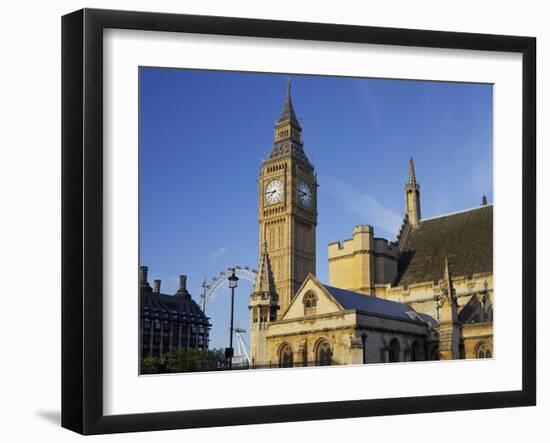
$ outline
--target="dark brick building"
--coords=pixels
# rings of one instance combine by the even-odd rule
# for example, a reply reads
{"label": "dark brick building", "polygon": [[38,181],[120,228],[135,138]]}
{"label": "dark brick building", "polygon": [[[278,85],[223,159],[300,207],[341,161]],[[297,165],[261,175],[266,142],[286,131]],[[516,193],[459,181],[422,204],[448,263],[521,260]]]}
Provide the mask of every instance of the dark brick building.
{"label": "dark brick building", "polygon": [[154,280],[152,288],[148,283],[147,278],[148,267],[140,266],[140,358],[151,356],[160,356],[165,353],[171,352],[181,349],[196,349],[206,351],[208,346],[210,324],[209,320],[191,296],[186,287],[186,276],[181,274],[179,288],[175,295],[162,294],[160,290],[161,280]]}

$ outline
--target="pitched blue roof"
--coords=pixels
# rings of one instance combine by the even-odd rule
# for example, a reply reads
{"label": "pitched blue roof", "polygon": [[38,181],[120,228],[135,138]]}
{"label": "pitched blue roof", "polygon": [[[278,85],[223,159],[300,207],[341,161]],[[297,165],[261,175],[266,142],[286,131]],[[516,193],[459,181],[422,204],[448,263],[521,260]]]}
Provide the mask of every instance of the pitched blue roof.
{"label": "pitched blue roof", "polygon": [[346,310],[358,310],[375,315],[381,315],[391,317],[402,320],[414,321],[420,323],[436,323],[433,318],[425,314],[419,314],[407,304],[386,300],[375,296],[362,294],[351,291],[333,287],[327,285],[323,285],[324,287],[339,304]]}

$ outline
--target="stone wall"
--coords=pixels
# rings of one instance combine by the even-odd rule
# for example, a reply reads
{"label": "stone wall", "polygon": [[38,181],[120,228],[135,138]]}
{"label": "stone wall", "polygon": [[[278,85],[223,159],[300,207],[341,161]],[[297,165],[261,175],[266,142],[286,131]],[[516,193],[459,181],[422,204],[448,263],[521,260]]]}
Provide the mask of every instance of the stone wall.
{"label": "stone wall", "polygon": [[329,277],[329,285],[366,294],[374,294],[376,284],[383,284],[392,283],[397,275],[397,246],[382,238],[374,238],[374,227],[367,225],[358,225],[353,228],[353,237],[342,242],[333,242],[328,245]]}

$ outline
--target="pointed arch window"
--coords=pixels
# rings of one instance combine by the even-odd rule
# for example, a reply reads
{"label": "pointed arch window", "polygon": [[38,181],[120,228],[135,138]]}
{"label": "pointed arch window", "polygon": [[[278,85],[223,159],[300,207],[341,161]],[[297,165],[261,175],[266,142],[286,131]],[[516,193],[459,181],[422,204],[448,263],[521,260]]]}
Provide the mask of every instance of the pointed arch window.
{"label": "pointed arch window", "polygon": [[303,301],[304,305],[304,315],[314,315],[316,312],[318,299],[316,294],[312,292],[308,292],[304,297]]}
{"label": "pointed arch window", "polygon": [[393,338],[390,343],[389,346],[389,362],[391,363],[395,362],[399,362],[400,348],[399,341],[395,338]]}
{"label": "pointed arch window", "polygon": [[293,352],[291,347],[289,344],[285,344],[281,349],[280,353],[279,360],[280,367],[293,367]]}
{"label": "pointed arch window", "polygon": [[476,356],[478,358],[492,358],[492,352],[489,346],[485,343],[481,343],[478,347],[477,349]]}
{"label": "pointed arch window", "polygon": [[319,366],[328,366],[332,365],[332,352],[331,347],[328,341],[323,341],[318,345],[317,350],[317,354],[316,358]]}

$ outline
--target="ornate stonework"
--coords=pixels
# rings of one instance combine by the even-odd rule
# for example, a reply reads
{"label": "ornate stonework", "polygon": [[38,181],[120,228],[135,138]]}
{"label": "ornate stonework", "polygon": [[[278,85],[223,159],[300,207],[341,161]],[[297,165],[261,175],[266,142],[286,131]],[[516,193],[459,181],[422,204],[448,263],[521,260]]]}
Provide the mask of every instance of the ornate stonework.
{"label": "ornate stonework", "polygon": [[309,273],[315,274],[316,248],[315,232],[317,221],[317,183],[314,170],[304,152],[301,136],[301,129],[293,108],[289,83],[287,87],[287,94],[282,114],[275,126],[275,139],[271,155],[262,165],[260,176],[258,180],[259,189],[258,214],[260,229],[260,255],[265,244],[271,263],[273,278],[281,312],[285,311],[294,295]]}
{"label": "ornate stonework", "polygon": [[356,364],[437,359],[484,358],[493,356],[492,206],[484,198],[482,207],[429,219],[421,219],[420,190],[412,157],[405,189],[404,220],[395,242],[374,236],[374,227],[367,225],[354,226],[352,239],[328,244],[329,286],[315,279],[317,204],[317,181],[315,172],[303,149],[302,130],[295,113],[288,83],[285,104],[275,127],[275,139],[271,153],[263,163],[258,181],[258,216],[260,228],[259,273],[250,300],[252,365],[256,367]]}

